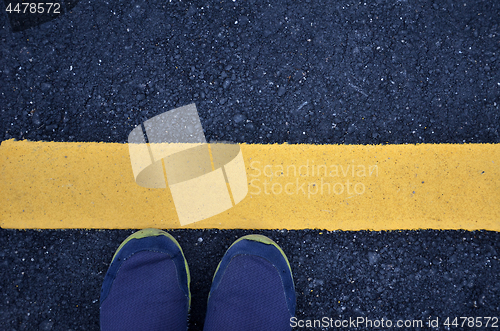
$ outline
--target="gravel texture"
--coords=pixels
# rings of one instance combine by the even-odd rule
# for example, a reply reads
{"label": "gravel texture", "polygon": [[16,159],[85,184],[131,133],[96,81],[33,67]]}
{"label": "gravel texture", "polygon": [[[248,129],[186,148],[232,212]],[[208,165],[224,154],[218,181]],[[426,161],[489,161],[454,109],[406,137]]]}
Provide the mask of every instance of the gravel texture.
{"label": "gravel texture", "polygon": [[[178,240],[188,261],[191,274],[192,307],[189,330],[202,330],[210,283],[218,263],[232,242],[245,234],[260,233],[268,236],[277,242],[287,255],[293,271],[297,297],[297,319],[318,319],[324,317],[343,319],[362,317],[373,319],[398,320],[416,319],[425,321],[438,317],[442,324],[446,317],[469,316],[473,317],[500,316],[500,233],[455,231],[335,232],[315,230],[293,231],[282,230],[268,231],[218,230],[171,230],[171,234]],[[0,315],[0,330],[99,330],[99,298],[101,285],[114,252],[122,241],[134,231],[114,230],[100,230],[28,231],[0,230],[0,282],[3,311]],[[436,330],[447,330],[442,326]]]}
{"label": "gravel texture", "polygon": [[[175,1],[63,1],[60,15],[19,17],[0,12],[0,141],[13,138],[52,141],[126,142],[129,132],[142,121],[169,110],[195,101],[208,140],[258,143],[375,144],[427,143],[500,143],[500,1],[413,1],[401,0],[351,1]],[[500,317],[500,233],[488,232],[434,231],[368,232],[274,231],[259,231],[280,243],[291,262],[297,289],[297,317],[302,319],[363,317],[377,319],[417,319],[440,318],[440,327],[431,330],[447,330],[442,323],[446,317]],[[62,231],[24,231],[0,229],[0,330],[98,330],[100,285],[116,247],[133,231],[70,230]],[[190,330],[201,330],[211,278],[226,248],[237,238],[250,231],[171,230],[184,248],[192,273],[193,303]]]}
{"label": "gravel texture", "polygon": [[178,1],[118,1],[67,2],[68,10],[51,21],[15,32],[5,12],[1,12],[0,39],[1,43],[0,78],[1,140],[12,138],[37,140],[126,142],[129,131],[145,119],[191,102],[196,103],[208,139],[254,143],[326,143],[347,144],[500,142],[498,126],[500,119],[500,1],[408,1],[404,0],[338,1],[327,4],[323,1]]}

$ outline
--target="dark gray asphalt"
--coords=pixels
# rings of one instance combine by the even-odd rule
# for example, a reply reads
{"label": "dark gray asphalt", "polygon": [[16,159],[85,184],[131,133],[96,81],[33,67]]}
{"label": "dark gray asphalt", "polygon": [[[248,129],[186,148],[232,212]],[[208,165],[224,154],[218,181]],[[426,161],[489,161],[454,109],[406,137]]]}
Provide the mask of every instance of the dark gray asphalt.
{"label": "dark gray asphalt", "polygon": [[[360,317],[396,320],[439,318],[443,323],[446,317],[474,317],[499,316],[500,280],[500,233],[486,232],[442,231],[366,232],[324,232],[307,230],[303,231],[257,231],[277,241],[289,258],[294,276],[297,294],[297,317],[303,319],[318,319],[325,316],[337,319],[344,319]],[[81,330],[99,330],[99,297],[101,284],[115,249],[132,231],[25,231],[1,230],[1,279],[3,311],[0,320],[1,330]],[[252,231],[188,230],[169,231],[177,238],[185,253],[192,275],[192,298],[191,330],[201,330],[211,279],[219,261],[225,251],[234,240]]]}
{"label": "dark gray asphalt", "polygon": [[357,1],[340,1],[326,4],[322,1],[239,1],[204,2],[197,5],[182,1],[80,1],[72,11],[44,24],[18,32],[12,32],[5,11],[0,16],[3,20],[1,32],[1,120],[0,137],[37,140],[126,142],[129,131],[144,119],[195,101],[208,139],[255,143],[346,143],[350,144],[499,142],[500,100],[499,50],[500,46],[500,3],[496,1],[378,1],[365,4]]}
{"label": "dark gray asphalt", "polygon": [[[0,13],[0,141],[12,138],[33,140],[126,142],[129,131],[141,122],[167,110],[195,102],[208,140],[260,143],[384,144],[389,143],[500,143],[500,3],[496,1],[311,1],[127,1],[106,1],[63,1],[62,14],[48,17]],[[440,327],[431,330],[447,330],[443,323],[446,317],[500,317],[500,234],[491,232],[431,231],[377,232],[326,232],[308,231],[259,231],[278,241],[291,260],[297,288],[297,317],[347,319],[361,316],[374,319],[440,319]],[[131,231],[17,231],[0,229],[0,330],[98,330],[98,300],[101,283],[114,250]],[[192,331],[201,329],[210,281],[220,257],[233,240],[249,231],[172,230],[186,252],[193,278]]]}

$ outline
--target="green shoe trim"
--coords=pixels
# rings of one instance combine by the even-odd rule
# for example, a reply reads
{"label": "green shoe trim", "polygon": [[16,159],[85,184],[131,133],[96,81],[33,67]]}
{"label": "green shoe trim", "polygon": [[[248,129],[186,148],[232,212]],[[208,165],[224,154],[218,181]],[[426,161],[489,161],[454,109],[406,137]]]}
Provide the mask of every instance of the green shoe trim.
{"label": "green shoe trim", "polygon": [[[275,242],[269,238],[263,235],[257,234],[252,234],[250,235],[246,235],[236,240],[228,249],[228,250],[234,245],[240,241],[245,240],[254,241],[266,244],[275,246],[280,252],[284,258],[287,264],[290,271],[290,273],[292,273],[290,265],[286,255],[279,245]],[[219,268],[222,262],[222,260],[221,260],[218,265],[214,274],[212,281],[219,270]],[[292,280],[293,278],[293,273],[292,275]]]}
{"label": "green shoe trim", "polygon": [[149,237],[161,236],[161,235],[165,236],[175,243],[179,249],[182,255],[186,269],[188,286],[189,300],[189,308],[191,305],[191,297],[190,284],[191,280],[189,268],[185,257],[182,249],[180,245],[176,239],[171,235],[163,230],[152,228],[148,228],[136,232],[126,238],[121,244],[118,248],[113,256],[112,262],[113,262],[118,252],[129,242],[134,239],[139,239]]}

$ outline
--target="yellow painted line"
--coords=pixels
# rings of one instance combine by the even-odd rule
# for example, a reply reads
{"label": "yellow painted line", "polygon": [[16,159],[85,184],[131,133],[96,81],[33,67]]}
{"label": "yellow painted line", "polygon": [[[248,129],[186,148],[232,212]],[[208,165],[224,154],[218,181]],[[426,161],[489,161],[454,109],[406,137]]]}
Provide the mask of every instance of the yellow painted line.
{"label": "yellow painted line", "polygon": [[[500,144],[479,144],[359,145],[256,145],[242,144],[241,148],[245,162],[250,192],[239,204],[220,214],[185,227],[190,228],[294,229],[315,228],[332,230],[472,229],[500,231]],[[0,227],[5,228],[37,228],[41,229],[84,228],[181,228],[169,189],[148,189],[135,184],[127,145],[115,143],[66,143],[18,141],[3,141],[0,147]]]}

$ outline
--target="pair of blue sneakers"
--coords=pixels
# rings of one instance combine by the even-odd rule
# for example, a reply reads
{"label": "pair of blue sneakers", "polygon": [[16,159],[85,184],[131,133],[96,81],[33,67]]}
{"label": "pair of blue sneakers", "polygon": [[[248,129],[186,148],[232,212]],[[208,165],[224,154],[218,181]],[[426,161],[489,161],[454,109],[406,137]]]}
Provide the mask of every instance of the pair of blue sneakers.
{"label": "pair of blue sneakers", "polygon": [[[145,229],[132,234],[120,245],[113,258],[103,283],[100,300],[100,323],[102,331],[117,330],[121,331],[132,330],[137,331],[186,330],[191,300],[189,268],[180,245],[169,233],[156,229]],[[290,318],[295,315],[295,291],[290,265],[282,249],[273,240],[261,235],[249,235],[236,240],[227,251],[218,266],[214,276],[208,300],[204,331],[249,330],[291,330]]]}

